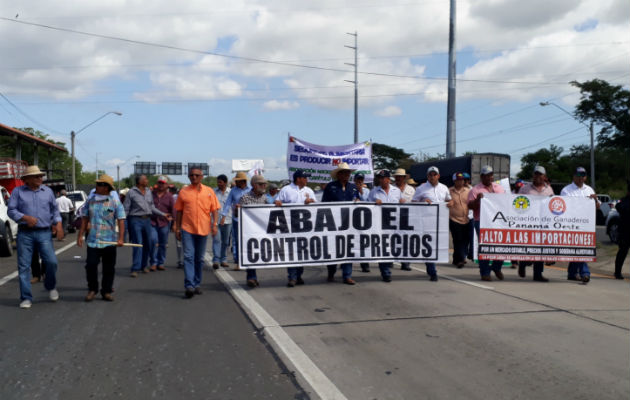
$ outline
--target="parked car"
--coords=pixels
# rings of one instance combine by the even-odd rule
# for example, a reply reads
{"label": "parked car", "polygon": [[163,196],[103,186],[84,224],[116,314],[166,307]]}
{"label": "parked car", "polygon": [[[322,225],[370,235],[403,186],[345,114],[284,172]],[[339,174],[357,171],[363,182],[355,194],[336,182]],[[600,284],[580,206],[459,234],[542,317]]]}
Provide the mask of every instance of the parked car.
{"label": "parked car", "polygon": [[600,207],[596,214],[596,225],[604,225],[611,210],[614,210],[617,201],[613,200],[609,195],[605,194],[598,194],[597,197],[600,202],[601,202]]}
{"label": "parked car", "polygon": [[620,220],[619,212],[614,208],[609,211],[606,221],[606,231],[612,243],[618,243],[618,232]]}
{"label": "parked car", "polygon": [[14,240],[17,236],[18,224],[8,217],[8,202],[10,195],[7,189],[0,185],[0,257],[10,257],[13,253],[13,244]]}
{"label": "parked car", "polygon": [[66,194],[66,198],[67,197],[73,202],[74,206],[74,213],[72,213],[68,222],[68,231],[72,233],[75,231],[75,226],[76,216],[78,215],[78,211],[83,205],[87,199],[87,194],[83,191],[71,191]]}

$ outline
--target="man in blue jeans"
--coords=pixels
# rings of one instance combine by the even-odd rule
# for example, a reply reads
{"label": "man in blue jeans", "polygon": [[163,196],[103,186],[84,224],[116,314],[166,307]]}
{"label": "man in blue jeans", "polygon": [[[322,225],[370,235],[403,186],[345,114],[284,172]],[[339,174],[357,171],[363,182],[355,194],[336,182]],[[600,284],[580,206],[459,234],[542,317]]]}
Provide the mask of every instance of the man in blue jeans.
{"label": "man in blue jeans", "polygon": [[[308,178],[312,175],[298,168],[293,175],[293,183],[285,186],[279,192],[274,204],[277,206],[290,203],[297,204],[309,204],[316,201],[314,192],[307,185]],[[287,287],[293,287],[296,285],[303,285],[305,281],[301,278],[305,267],[289,267],[287,270],[288,280]]]}
{"label": "man in blue jeans", "polygon": [[[232,230],[232,210],[229,209],[223,224],[220,224],[218,228],[218,234],[213,239],[213,268],[218,270],[219,264],[226,268],[229,266],[227,262],[227,249],[230,243],[230,237]],[[220,204],[221,208],[223,208],[227,200],[231,190],[227,185],[227,175],[222,174],[217,177],[217,187],[214,191]]]}
{"label": "man in blue jeans", "polygon": [[172,220],[172,216],[157,209],[154,204],[152,194],[148,187],[148,178],[144,175],[140,175],[135,177],[136,186],[130,189],[124,201],[124,208],[127,218],[130,238],[132,243],[142,244],[142,249],[133,247],[133,263],[131,269],[131,277],[137,277],[140,270],[144,273],[150,272],[147,266],[151,249],[151,241],[152,231],[150,219],[152,215],[158,215],[167,218],[168,221]]}
{"label": "man in blue jeans", "polygon": [[[359,200],[360,196],[356,186],[349,182],[350,176],[353,171],[346,162],[342,162],[330,174],[334,181],[327,184],[323,193],[322,202],[353,202]],[[350,285],[357,283],[352,278],[352,263],[344,263],[340,265],[342,272],[343,283]],[[334,276],[337,269],[337,265],[328,265],[328,282],[334,282]]]}
{"label": "man in blue jeans", "polygon": [[[601,204],[592,188],[585,183],[587,174],[586,168],[578,167],[575,171],[573,177],[573,182],[562,189],[561,196],[578,197],[589,198],[595,201],[595,205],[596,209],[599,209]],[[568,272],[567,280],[582,281],[583,284],[587,284],[590,280],[590,271],[586,262],[569,262],[567,273]]]}
{"label": "man in blue jeans", "polygon": [[[157,215],[152,215],[151,219],[152,233],[152,242],[150,256],[150,271],[165,270],[164,264],[166,256],[169,232],[171,229],[171,223],[169,219],[165,217]],[[168,179],[164,176],[159,176],[157,183],[157,188],[153,190],[152,196],[155,207],[159,210],[169,215],[174,215],[174,199],[172,195],[168,190]]]}
{"label": "man in blue jeans", "polygon": [[26,184],[15,188],[8,203],[8,216],[18,223],[17,247],[20,294],[21,301],[20,308],[30,308],[33,300],[31,289],[31,263],[34,250],[38,250],[42,259],[45,272],[44,286],[49,292],[49,297],[52,302],[59,300],[59,294],[56,288],[56,279],[57,261],[51,237],[51,227],[56,234],[57,239],[62,240],[64,235],[61,216],[58,209],[53,191],[43,184],[44,173],[36,166],[29,166],[21,178]]}
{"label": "man in blue jeans", "polygon": [[238,269],[238,216],[237,207],[241,197],[252,189],[247,185],[248,175],[244,172],[238,172],[234,178],[235,186],[231,190],[219,214],[220,216],[220,220],[219,225],[225,225],[228,217],[228,214],[231,210],[232,216],[232,237],[233,257],[236,264],[236,269]]}
{"label": "man in blue jeans", "polygon": [[[469,193],[468,200],[468,207],[473,210],[474,218],[474,224],[477,235],[479,235],[480,225],[480,206],[484,193],[500,193],[504,195],[505,191],[501,185],[494,182],[493,168],[490,166],[485,166],[481,168],[480,183],[473,187]],[[498,280],[503,280],[504,276],[501,270],[503,261],[494,259],[491,266],[489,260],[479,260],[479,265],[481,280],[486,281],[493,281],[490,275],[493,270]]]}

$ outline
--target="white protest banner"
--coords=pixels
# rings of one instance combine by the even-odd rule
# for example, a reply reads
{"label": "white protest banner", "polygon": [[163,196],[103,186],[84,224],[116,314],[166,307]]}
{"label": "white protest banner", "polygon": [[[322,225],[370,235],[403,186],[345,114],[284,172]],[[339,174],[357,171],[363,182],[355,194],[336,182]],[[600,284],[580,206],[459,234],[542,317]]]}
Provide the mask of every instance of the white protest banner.
{"label": "white protest banner", "polygon": [[556,261],[583,262],[596,261],[596,244],[595,203],[592,199],[576,197],[554,196],[550,197],[530,195],[492,194],[485,194],[481,200],[479,250],[479,260]]}
{"label": "white protest banner", "polygon": [[448,233],[448,210],[445,204],[410,203],[406,204],[386,204],[362,203],[315,203],[307,205],[289,204],[278,207],[271,205],[239,207],[239,267],[245,269],[336,264],[342,262],[447,262],[449,242]]}
{"label": "white protest banner", "polygon": [[327,183],[331,181],[330,172],[337,167],[339,163],[344,162],[348,163],[351,168],[357,170],[353,173],[362,173],[365,177],[365,182],[372,182],[374,174],[372,164],[372,147],[370,142],[363,142],[355,144],[336,146],[326,146],[309,143],[301,140],[290,135],[288,139],[287,156],[287,164],[289,179],[292,180],[292,176],[296,169],[302,169],[311,174],[309,181],[316,183]]}

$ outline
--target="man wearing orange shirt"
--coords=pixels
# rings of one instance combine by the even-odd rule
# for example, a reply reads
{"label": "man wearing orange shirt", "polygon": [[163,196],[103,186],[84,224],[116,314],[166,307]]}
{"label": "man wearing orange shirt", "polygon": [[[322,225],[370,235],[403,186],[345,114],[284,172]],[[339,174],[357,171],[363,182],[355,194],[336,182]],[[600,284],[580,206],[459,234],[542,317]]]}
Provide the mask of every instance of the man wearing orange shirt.
{"label": "man wearing orange shirt", "polygon": [[184,254],[185,290],[185,298],[191,298],[196,294],[202,294],[200,288],[207,237],[210,232],[214,237],[217,233],[218,213],[220,205],[215,193],[211,188],[202,184],[203,174],[200,169],[194,168],[189,171],[190,185],[181,190],[175,203],[176,217],[176,225],[175,232],[178,240],[182,241]]}

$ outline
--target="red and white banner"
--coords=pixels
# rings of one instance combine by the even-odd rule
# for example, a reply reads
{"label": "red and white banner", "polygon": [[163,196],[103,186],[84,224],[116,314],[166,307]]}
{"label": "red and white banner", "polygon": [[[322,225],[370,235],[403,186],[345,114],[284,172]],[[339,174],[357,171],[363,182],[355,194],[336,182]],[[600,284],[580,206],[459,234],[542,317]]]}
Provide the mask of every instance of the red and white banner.
{"label": "red and white banner", "polygon": [[596,261],[596,246],[595,203],[592,199],[587,198],[556,196],[548,197],[531,195],[485,194],[481,201],[479,249],[479,260],[556,261],[583,262]]}

